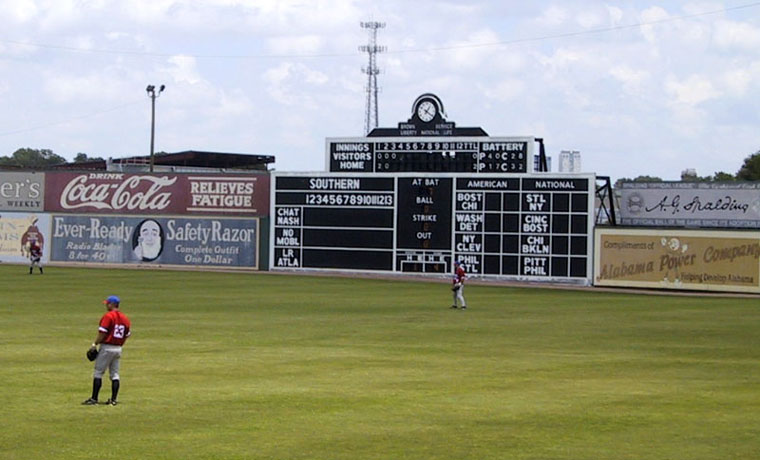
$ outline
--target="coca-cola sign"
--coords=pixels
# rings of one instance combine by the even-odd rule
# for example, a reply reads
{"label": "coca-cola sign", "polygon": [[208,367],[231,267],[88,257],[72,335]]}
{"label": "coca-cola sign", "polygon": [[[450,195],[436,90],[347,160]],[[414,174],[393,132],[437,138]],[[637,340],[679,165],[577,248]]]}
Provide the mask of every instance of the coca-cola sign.
{"label": "coca-cola sign", "polygon": [[83,174],[70,181],[66,186],[60,196],[60,206],[67,210],[91,207],[97,209],[138,211],[153,210],[164,210],[171,204],[171,192],[161,190],[175,183],[177,178],[146,176],[135,175],[114,183],[101,182],[87,174]]}
{"label": "coca-cola sign", "polygon": [[269,197],[269,174],[229,175],[133,174],[119,173],[61,173],[48,173],[46,180],[45,210],[59,212],[80,212],[134,214],[229,214],[268,215]]}

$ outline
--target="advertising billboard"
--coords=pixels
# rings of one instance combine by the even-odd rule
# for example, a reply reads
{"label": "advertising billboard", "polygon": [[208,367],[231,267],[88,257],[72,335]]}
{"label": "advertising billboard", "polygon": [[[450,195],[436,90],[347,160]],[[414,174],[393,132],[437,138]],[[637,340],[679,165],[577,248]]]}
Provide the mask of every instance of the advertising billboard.
{"label": "advertising billboard", "polygon": [[44,188],[45,173],[40,173],[2,172],[0,175],[0,211],[43,211],[45,190]]}
{"label": "advertising billboard", "polygon": [[642,226],[671,226],[705,228],[760,228],[760,183],[709,183],[687,182],[657,182],[649,183],[631,182],[621,184],[620,195],[619,223],[623,225]]}
{"label": "advertising billboard", "polygon": [[50,216],[42,213],[26,213],[0,212],[0,263],[17,263],[24,264],[29,263],[29,255],[28,250],[29,244],[33,239],[42,248],[42,261],[47,262],[49,255]]}
{"label": "advertising billboard", "polygon": [[249,269],[259,269],[259,218],[207,217],[193,217],[82,215],[54,214],[51,218],[51,234],[52,238],[50,261],[57,262],[103,264],[133,264],[218,267]]}
{"label": "advertising billboard", "polygon": [[615,286],[672,289],[760,293],[760,235],[756,232],[689,230],[627,229],[597,228],[595,234],[594,284],[598,286]]}
{"label": "advertising billboard", "polygon": [[56,172],[46,174],[45,211],[56,212],[112,214],[211,215],[237,215],[258,216],[267,215],[269,210],[269,174],[232,175],[168,174],[134,174],[107,172],[87,173]]}

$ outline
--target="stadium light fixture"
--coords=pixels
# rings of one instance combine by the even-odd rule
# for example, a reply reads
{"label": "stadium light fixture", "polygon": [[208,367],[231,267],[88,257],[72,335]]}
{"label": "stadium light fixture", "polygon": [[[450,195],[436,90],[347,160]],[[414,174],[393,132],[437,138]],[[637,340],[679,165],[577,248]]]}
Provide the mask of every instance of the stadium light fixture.
{"label": "stadium light fixture", "polygon": [[152,173],[154,170],[154,149],[155,127],[155,101],[165,89],[165,85],[162,84],[156,92],[154,85],[149,85],[145,88],[148,95],[151,99],[151,127],[150,150],[150,172]]}

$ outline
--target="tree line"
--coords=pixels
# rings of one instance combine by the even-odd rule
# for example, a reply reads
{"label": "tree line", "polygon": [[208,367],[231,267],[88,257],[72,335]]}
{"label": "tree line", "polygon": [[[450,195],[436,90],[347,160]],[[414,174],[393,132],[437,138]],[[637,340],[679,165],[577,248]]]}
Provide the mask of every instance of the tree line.
{"label": "tree line", "polygon": [[[47,167],[67,163],[66,159],[48,149],[19,148],[12,155],[0,157],[0,167],[8,167],[30,169],[43,169]],[[681,175],[681,180],[687,182],[720,182],[743,181],[760,181],[760,149],[745,159],[740,169],[734,174],[723,172],[717,172],[713,175],[701,176],[685,173]],[[654,176],[643,175],[635,178],[620,178],[615,183],[615,189],[623,182],[660,182],[664,180]],[[99,157],[89,157],[86,153],[76,153],[73,163],[80,163],[94,161],[105,161]]]}
{"label": "tree line", "polygon": [[[58,165],[67,163],[67,160],[49,149],[20,148],[9,156],[0,156],[0,167],[8,167],[28,169],[42,169],[46,167]],[[74,163],[80,163],[92,161],[104,161],[104,159],[99,157],[90,157],[84,153],[77,153],[74,159]]]}
{"label": "tree line", "polygon": [[[681,173],[681,182],[722,182],[745,181],[756,181],[760,180],[760,150],[759,150],[745,158],[743,163],[739,170],[734,174],[721,171],[712,175],[704,176],[700,176],[687,170]],[[620,178],[614,183],[614,188],[618,188],[622,182],[661,182],[664,180],[656,176],[642,175],[634,178]]]}

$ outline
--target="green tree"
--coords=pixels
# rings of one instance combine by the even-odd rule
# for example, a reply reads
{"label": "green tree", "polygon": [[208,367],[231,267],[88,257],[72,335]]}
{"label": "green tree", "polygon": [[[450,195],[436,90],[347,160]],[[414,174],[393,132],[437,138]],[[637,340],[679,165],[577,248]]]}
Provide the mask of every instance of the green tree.
{"label": "green tree", "polygon": [[[715,178],[715,176],[708,175],[706,176],[702,176],[687,174],[682,173],[681,178],[681,182],[711,182],[719,180]],[[732,177],[734,177],[729,174],[725,173],[715,173],[718,174],[723,174]]]}
{"label": "green tree", "polygon": [[622,182],[662,182],[663,179],[654,176],[642,175],[637,177],[633,179],[627,178],[621,178],[616,181],[613,188],[620,188]]}
{"label": "green tree", "polygon": [[85,153],[79,152],[81,153],[77,153],[75,157],[73,162],[76,163],[81,163],[95,161],[104,161],[104,159],[100,157],[90,157]]}
{"label": "green tree", "polygon": [[713,181],[720,182],[728,182],[735,181],[738,179],[732,174],[720,171],[715,173],[713,177]]}
{"label": "green tree", "polygon": [[751,155],[745,158],[743,165],[737,173],[736,176],[738,180],[755,181],[760,180],[760,150]]}
{"label": "green tree", "polygon": [[17,150],[9,157],[0,157],[0,166],[11,166],[23,168],[39,168],[66,163],[66,160],[49,149],[42,149],[22,148]]}

